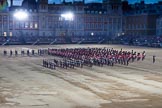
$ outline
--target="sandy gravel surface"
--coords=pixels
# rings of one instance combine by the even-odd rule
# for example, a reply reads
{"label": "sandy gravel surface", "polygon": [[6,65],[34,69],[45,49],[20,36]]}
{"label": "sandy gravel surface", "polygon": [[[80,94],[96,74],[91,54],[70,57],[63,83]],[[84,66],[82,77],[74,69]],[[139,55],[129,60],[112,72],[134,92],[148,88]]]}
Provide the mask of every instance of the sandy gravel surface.
{"label": "sandy gravel surface", "polygon": [[[126,46],[112,45],[55,45],[53,46],[0,46],[0,108],[162,108],[162,49],[147,48],[141,47]],[[21,57],[20,55],[17,57],[4,57],[2,53],[4,49],[10,50],[10,49],[14,50],[15,49],[19,50],[24,49],[53,48],[65,48],[65,47],[69,48],[74,47],[106,47],[110,48],[127,50],[131,51],[132,49],[135,51],[141,52],[145,50],[147,55],[145,60],[136,62],[129,65],[130,66],[116,65],[113,67],[106,66],[100,67],[95,66],[91,68],[89,67],[70,69],[64,69],[58,68],[55,70],[46,69],[41,66],[42,59],[47,58],[54,58],[51,56],[41,56]],[[156,54],[156,61],[153,65],[152,60],[152,56]]]}

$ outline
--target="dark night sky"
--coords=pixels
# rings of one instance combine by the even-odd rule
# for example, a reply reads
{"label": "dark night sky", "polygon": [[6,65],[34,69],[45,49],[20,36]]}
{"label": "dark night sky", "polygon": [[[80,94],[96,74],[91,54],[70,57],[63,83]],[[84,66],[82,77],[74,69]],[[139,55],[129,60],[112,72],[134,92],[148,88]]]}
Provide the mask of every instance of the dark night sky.
{"label": "dark night sky", "polygon": [[[22,0],[14,0],[14,3],[15,5],[20,5],[22,1]],[[158,0],[145,0],[146,3],[154,3],[157,2]],[[49,0],[49,3],[53,3],[53,2],[59,3],[61,0]],[[85,0],[86,2],[94,2],[94,1],[101,2],[102,0]],[[135,3],[135,2],[139,2],[140,0],[128,0],[129,1],[129,3]],[[66,0],[66,1],[72,1],[72,0]],[[7,1],[10,1],[10,0]],[[160,1],[160,0],[159,0]],[[162,1],[162,0],[161,0]],[[9,4],[10,4],[10,3]]]}

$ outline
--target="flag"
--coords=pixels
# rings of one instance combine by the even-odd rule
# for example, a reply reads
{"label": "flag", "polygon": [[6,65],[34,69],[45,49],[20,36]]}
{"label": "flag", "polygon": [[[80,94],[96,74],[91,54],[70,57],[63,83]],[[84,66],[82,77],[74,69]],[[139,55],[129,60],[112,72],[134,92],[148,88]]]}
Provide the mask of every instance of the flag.
{"label": "flag", "polygon": [[8,6],[8,4],[7,0],[0,0],[0,11],[2,11],[7,10]]}

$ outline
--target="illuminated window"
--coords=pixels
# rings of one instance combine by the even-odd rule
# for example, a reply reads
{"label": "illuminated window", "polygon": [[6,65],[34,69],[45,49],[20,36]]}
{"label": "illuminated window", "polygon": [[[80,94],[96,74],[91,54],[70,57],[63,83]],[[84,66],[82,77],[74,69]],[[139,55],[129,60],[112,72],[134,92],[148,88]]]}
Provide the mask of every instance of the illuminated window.
{"label": "illuminated window", "polygon": [[25,28],[28,28],[29,25],[27,21],[25,24]]}
{"label": "illuminated window", "polygon": [[10,32],[10,36],[12,37],[12,32]]}
{"label": "illuminated window", "polygon": [[30,28],[33,28],[33,23],[30,23]]}
{"label": "illuminated window", "polygon": [[3,35],[5,38],[7,36],[7,32],[4,32]]}
{"label": "illuminated window", "polygon": [[36,23],[35,22],[34,28],[37,29],[38,28],[38,24]]}

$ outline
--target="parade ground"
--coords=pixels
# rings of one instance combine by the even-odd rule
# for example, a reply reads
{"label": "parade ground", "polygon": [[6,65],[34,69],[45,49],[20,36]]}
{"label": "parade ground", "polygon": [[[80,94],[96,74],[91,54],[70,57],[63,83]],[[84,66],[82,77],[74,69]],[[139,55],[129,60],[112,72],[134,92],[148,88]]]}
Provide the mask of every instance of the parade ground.
{"label": "parade ground", "polygon": [[[44,46],[38,45],[40,46],[0,46],[0,108],[162,108],[162,49],[156,48],[137,47],[133,46],[111,45],[78,45],[54,45],[50,46],[48,45]],[[101,67],[97,66],[89,67],[84,65],[83,68],[65,69],[59,67],[54,70],[48,68],[42,67],[42,59],[51,59],[55,57],[47,55],[40,56],[36,55],[32,56],[21,56],[20,53],[17,57],[15,56],[4,56],[3,53],[4,50],[10,51],[10,49],[19,51],[28,49],[32,49],[36,50],[40,48],[78,48],[76,47],[84,48],[91,47],[109,48],[113,48],[118,50],[122,49],[128,51],[135,50],[133,51],[141,52],[146,51],[146,57],[144,61],[137,61],[129,64],[128,66],[124,65],[115,64],[114,66],[105,66]],[[153,63],[153,55],[155,55],[157,60]]]}

